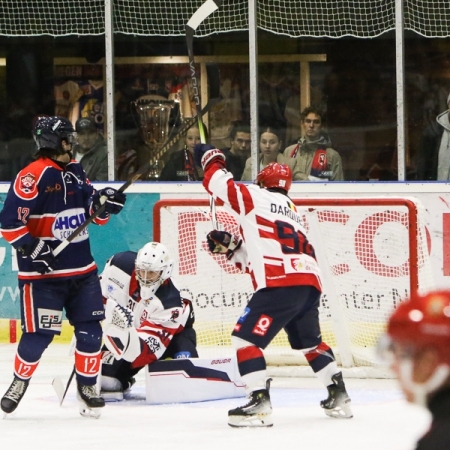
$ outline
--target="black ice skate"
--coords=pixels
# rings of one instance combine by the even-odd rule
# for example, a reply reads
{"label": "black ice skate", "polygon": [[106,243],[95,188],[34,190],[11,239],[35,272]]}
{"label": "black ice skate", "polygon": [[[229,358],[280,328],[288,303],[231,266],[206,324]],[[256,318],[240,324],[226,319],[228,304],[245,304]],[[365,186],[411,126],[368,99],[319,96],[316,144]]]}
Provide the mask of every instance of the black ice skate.
{"label": "black ice skate", "polygon": [[1,408],[4,412],[8,414],[13,412],[17,407],[24,395],[26,391],[29,384],[29,380],[24,381],[16,377],[15,376],[13,381],[9,388],[1,400]]}
{"label": "black ice skate", "polygon": [[251,392],[249,396],[249,402],[244,406],[233,409],[228,412],[229,419],[228,424],[233,427],[269,427],[273,425],[273,421],[271,416],[272,410],[269,392],[271,379],[266,380],[266,389],[262,389]]}
{"label": "black ice skate", "polygon": [[320,406],[325,410],[326,415],[335,418],[352,418],[353,414],[350,406],[351,400],[347,393],[342,376],[342,371],[332,376],[333,385],[326,386],[329,394],[327,399],[320,402]]}
{"label": "black ice skate", "polygon": [[80,403],[80,414],[86,417],[99,418],[101,413],[99,408],[105,407],[105,401],[98,393],[96,385],[88,386],[89,385],[84,385],[77,383],[77,396]]}

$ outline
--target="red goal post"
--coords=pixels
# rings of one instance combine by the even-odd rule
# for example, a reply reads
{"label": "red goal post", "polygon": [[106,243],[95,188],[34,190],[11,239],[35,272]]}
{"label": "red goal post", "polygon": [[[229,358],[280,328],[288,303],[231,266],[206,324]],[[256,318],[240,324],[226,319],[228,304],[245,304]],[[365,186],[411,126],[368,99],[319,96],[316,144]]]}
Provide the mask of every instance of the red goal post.
{"label": "red goal post", "polygon": [[[415,198],[371,197],[345,197],[341,198],[315,198],[293,199],[299,213],[303,217],[308,237],[315,249],[321,269],[324,288],[321,300],[320,318],[323,340],[333,347],[339,363],[344,367],[373,366],[376,362],[374,349],[388,317],[399,302],[412,292],[428,290],[434,286],[428,251],[423,205]],[[196,326],[200,356],[204,357],[233,354],[230,337],[234,324],[253,292],[249,276],[238,272],[222,255],[211,255],[207,250],[206,235],[212,228],[209,201],[196,199],[169,199],[157,201],[154,208],[154,239],[163,243],[168,247],[175,261],[173,277],[181,290],[188,291],[192,297],[196,316]],[[295,365],[305,363],[302,353],[290,349],[286,336],[283,331],[264,352],[269,364]],[[236,221],[221,205],[216,208],[217,220],[230,233],[239,233]]]}

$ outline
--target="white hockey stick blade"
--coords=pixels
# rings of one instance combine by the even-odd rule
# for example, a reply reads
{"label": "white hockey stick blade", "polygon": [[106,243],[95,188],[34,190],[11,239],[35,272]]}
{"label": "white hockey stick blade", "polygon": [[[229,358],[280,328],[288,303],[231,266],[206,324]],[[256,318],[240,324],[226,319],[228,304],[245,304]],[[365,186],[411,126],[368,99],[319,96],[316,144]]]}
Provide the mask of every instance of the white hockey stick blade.
{"label": "white hockey stick blade", "polygon": [[52,380],[52,385],[58,398],[60,407],[64,399],[64,394],[65,388],[61,378],[57,376]]}
{"label": "white hockey stick blade", "polygon": [[192,30],[196,30],[201,23],[211,14],[218,9],[222,0],[208,0],[200,6],[190,19],[187,24]]}

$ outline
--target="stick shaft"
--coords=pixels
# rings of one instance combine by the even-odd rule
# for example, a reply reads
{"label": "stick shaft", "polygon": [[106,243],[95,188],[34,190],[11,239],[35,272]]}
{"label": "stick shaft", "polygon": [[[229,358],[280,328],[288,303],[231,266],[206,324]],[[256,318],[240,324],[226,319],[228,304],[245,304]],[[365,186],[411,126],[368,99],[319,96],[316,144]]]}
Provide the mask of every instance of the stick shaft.
{"label": "stick shaft", "polygon": [[[56,256],[62,252],[78,235],[102,213],[103,213],[106,205],[103,204],[90,216],[86,220],[86,221],[74,230],[68,238],[63,241],[53,250],[53,254]],[[185,121],[180,129],[174,137],[165,144],[158,152],[161,153],[178,141],[183,135],[198,119],[197,115],[196,117],[190,118]],[[128,187],[139,179],[150,167],[153,162],[149,161],[140,168],[136,174],[135,174],[118,189],[119,192],[124,192]],[[200,115],[204,115],[210,108],[215,101],[215,99],[209,102],[204,108],[200,110]]]}

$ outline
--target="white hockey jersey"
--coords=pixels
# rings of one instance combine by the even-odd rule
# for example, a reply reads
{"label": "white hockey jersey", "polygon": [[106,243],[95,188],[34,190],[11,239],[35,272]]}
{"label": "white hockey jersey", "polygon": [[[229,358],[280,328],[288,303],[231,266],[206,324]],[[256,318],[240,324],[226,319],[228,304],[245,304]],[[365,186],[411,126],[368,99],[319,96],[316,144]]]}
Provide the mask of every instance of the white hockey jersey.
{"label": "white hockey jersey", "polygon": [[113,301],[133,311],[134,315],[134,324],[141,343],[141,353],[136,360],[132,363],[132,367],[140,367],[157,360],[164,354],[174,335],[180,333],[185,327],[192,326],[194,319],[193,312],[190,300],[182,297],[171,279],[166,280],[149,298],[142,298],[140,286],[135,275],[134,264],[136,257],[136,252],[127,251],[114,255],[107,263],[100,277],[102,293],[107,302]]}
{"label": "white hockey jersey", "polygon": [[211,163],[206,169],[202,186],[215,198],[223,201],[226,209],[236,218],[244,244],[235,253],[231,261],[238,266],[243,265],[251,276],[255,291],[267,287],[276,287],[300,285],[313,285],[321,292],[320,272],[315,256],[313,247],[307,240],[302,218],[297,212],[295,205],[288,196],[275,192],[271,192],[256,185],[246,185],[234,182],[232,174],[215,163]]}

